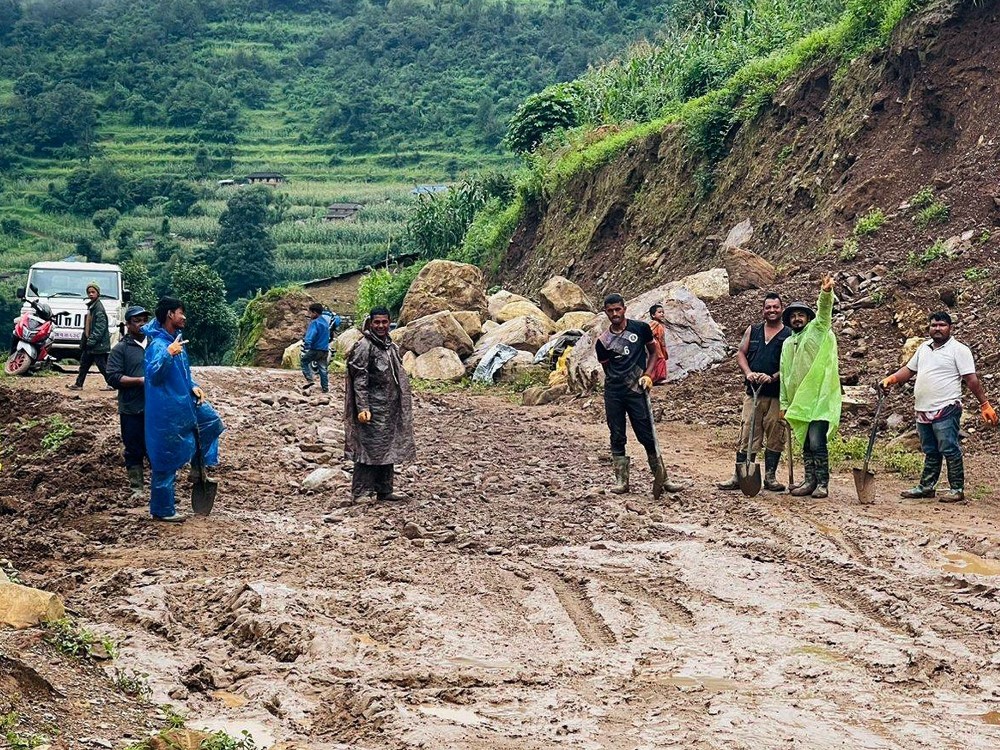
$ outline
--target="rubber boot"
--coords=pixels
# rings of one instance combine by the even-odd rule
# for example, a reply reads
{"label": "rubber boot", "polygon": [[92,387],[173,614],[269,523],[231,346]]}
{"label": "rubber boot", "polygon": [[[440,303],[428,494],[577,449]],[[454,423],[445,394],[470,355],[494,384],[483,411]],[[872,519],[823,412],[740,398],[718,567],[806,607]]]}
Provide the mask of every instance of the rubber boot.
{"label": "rubber boot", "polygon": [[942,466],[942,457],[939,453],[931,455],[926,455],[923,469],[919,484],[900,493],[901,497],[907,499],[934,498],[936,494],[936,486],[938,482]]}
{"label": "rubber boot", "polygon": [[654,478],[652,492],[654,501],[658,501],[664,492],[671,493],[677,493],[687,488],[687,484],[674,483],[669,480],[666,468],[661,458],[657,457],[655,453],[647,453],[647,459],[649,467]]}
{"label": "rubber boot", "polygon": [[815,460],[812,454],[804,454],[803,459],[804,471],[805,477],[803,483],[791,490],[790,495],[797,497],[801,497],[810,496],[816,488]]}
{"label": "rubber boot", "polygon": [[763,485],[764,489],[775,492],[784,492],[787,487],[776,479],[776,473],[781,455],[780,451],[765,450],[765,475]]}
{"label": "rubber boot", "polygon": [[811,495],[814,498],[824,498],[828,497],[829,470],[829,460],[828,456],[817,456],[813,458],[816,486]]}
{"label": "rubber boot", "polygon": [[734,470],[733,476],[728,481],[716,484],[717,489],[727,491],[735,491],[740,489],[737,471],[739,466],[746,461],[746,453],[740,452],[736,452],[736,468]]}
{"label": "rubber boot", "polygon": [[943,494],[938,497],[939,502],[946,503],[962,502],[965,500],[964,493],[964,457],[960,454],[956,456],[946,458],[947,464],[947,471],[950,488],[948,492]]}
{"label": "rubber boot", "polygon": [[610,491],[614,494],[626,494],[629,490],[630,460],[628,456],[624,455],[614,455],[612,456],[616,482],[615,486]]}
{"label": "rubber boot", "polygon": [[144,487],[144,480],[143,467],[140,465],[127,468],[131,493],[130,500],[136,500],[145,498]]}

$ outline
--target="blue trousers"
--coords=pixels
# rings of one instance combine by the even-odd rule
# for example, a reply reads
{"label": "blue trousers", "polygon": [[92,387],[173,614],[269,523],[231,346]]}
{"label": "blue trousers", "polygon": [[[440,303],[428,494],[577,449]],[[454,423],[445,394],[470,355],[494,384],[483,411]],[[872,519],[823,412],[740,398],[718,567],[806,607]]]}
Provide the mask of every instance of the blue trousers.
{"label": "blue trousers", "polygon": [[[176,472],[161,472],[153,470],[151,474],[150,491],[150,512],[152,516],[161,517],[168,517],[174,515],[176,508],[175,494]],[[202,446],[203,461],[206,467],[218,466],[219,442],[217,438],[210,445]]]}
{"label": "blue trousers", "polygon": [[321,350],[303,350],[301,356],[301,370],[307,382],[312,382],[313,378],[311,368],[312,363],[316,364],[318,370],[321,388],[323,392],[328,392],[329,388],[328,383],[328,358],[329,352]]}

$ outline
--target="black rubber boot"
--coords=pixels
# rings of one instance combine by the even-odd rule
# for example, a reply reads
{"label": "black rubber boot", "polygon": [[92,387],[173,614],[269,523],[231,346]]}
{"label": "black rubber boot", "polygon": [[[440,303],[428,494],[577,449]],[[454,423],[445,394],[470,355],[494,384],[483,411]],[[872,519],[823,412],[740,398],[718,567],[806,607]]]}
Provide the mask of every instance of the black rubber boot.
{"label": "black rubber boot", "polygon": [[804,471],[805,477],[803,483],[791,490],[790,495],[797,497],[802,497],[811,495],[816,488],[815,460],[812,454],[804,454],[803,459]]}
{"label": "black rubber boot", "polygon": [[676,493],[686,489],[688,485],[683,483],[674,483],[669,480],[665,464],[653,453],[647,453],[647,459],[649,467],[654,478],[652,492],[654,501],[658,501],[664,492],[671,493]]}
{"label": "black rubber boot", "polygon": [[142,466],[133,466],[127,468],[131,493],[130,498],[134,500],[141,499],[145,497],[144,488],[144,474]]}
{"label": "black rubber boot", "polygon": [[763,485],[764,489],[775,492],[784,492],[787,487],[776,479],[776,473],[781,456],[781,452],[777,451],[765,450],[765,475]]}
{"label": "black rubber boot", "polygon": [[942,466],[942,458],[941,454],[926,455],[923,469],[919,484],[912,488],[901,492],[900,496],[906,499],[933,498],[936,494],[936,486],[939,479]]}
{"label": "black rubber boot", "polygon": [[742,464],[746,461],[746,453],[740,452],[736,452],[736,467],[732,476],[728,481],[716,484],[717,489],[728,491],[735,491],[740,489],[737,471],[738,466]]}
{"label": "black rubber boot", "polygon": [[947,472],[950,488],[949,492],[943,494],[938,497],[939,502],[945,503],[954,502],[960,502],[964,501],[964,458],[960,453],[959,455],[947,458]]}
{"label": "black rubber boot", "polygon": [[610,491],[614,494],[626,494],[629,490],[630,460],[628,456],[624,455],[612,455],[616,482],[615,486]]}
{"label": "black rubber boot", "polygon": [[814,466],[816,486],[811,495],[814,498],[824,498],[828,497],[829,472],[829,461],[828,456],[814,456]]}

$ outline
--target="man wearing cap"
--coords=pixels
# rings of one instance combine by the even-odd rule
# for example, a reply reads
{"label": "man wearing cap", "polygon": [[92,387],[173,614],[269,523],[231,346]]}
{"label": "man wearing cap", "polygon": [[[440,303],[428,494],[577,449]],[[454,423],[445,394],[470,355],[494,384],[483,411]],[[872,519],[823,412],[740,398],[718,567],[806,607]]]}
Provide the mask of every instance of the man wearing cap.
{"label": "man wearing cap", "polygon": [[128,475],[132,500],[144,498],[144,461],[146,456],[145,435],[144,359],[147,339],[141,328],[149,321],[149,313],[140,306],[132,306],[126,311],[125,318],[126,333],[110,352],[107,367],[107,379],[110,385],[118,391],[118,407],[121,435],[124,446],[124,460]]}
{"label": "man wearing cap", "polygon": [[929,316],[930,341],[921,345],[906,365],[882,381],[879,386],[885,390],[916,377],[914,392],[917,429],[925,459],[923,471],[918,485],[901,493],[901,497],[911,499],[934,498],[943,460],[947,462],[947,472],[950,490],[937,498],[941,503],[963,502],[965,481],[963,456],[959,436],[962,408],[962,384],[966,384],[980,403],[981,416],[988,425],[996,426],[999,418],[988,400],[976,373],[972,352],[967,346],[952,338],[952,320],[948,312],[935,312]]}
{"label": "man wearing cap", "polygon": [[802,447],[806,481],[791,491],[792,496],[828,497],[829,478],[828,439],[839,426],[842,402],[836,338],[831,328],[834,296],[833,292],[834,280],[830,275],[822,279],[816,313],[805,302],[795,302],[785,308],[781,320],[793,331],[783,344],[780,362],[780,414],[790,425],[797,443]]}
{"label": "man wearing cap", "polygon": [[112,389],[106,373],[110,343],[110,334],[108,318],[101,299],[100,286],[95,282],[91,282],[86,288],[88,300],[83,333],[81,339],[81,354],[78,375],[76,381],[67,387],[72,390],[82,390],[86,378],[91,364],[96,364],[100,373],[107,383],[107,388]]}

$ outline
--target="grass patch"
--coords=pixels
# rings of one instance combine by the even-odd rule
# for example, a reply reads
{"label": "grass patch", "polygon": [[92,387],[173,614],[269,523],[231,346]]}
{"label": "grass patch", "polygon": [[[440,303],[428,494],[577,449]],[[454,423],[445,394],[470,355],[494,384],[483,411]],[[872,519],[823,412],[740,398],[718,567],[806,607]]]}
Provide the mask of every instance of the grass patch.
{"label": "grass patch", "polygon": [[71,425],[65,421],[61,415],[57,414],[50,417],[48,421],[49,426],[48,430],[41,440],[41,447],[47,453],[53,453],[59,450],[66,441],[72,436],[74,431]]}
{"label": "grass patch", "polygon": [[62,653],[77,658],[101,658],[115,658],[118,653],[118,645],[113,639],[106,637],[100,637],[81,627],[71,617],[66,617],[53,621],[44,624],[47,630],[46,640]]}
{"label": "grass patch", "polygon": [[855,239],[851,238],[846,240],[838,255],[839,260],[843,262],[848,262],[852,261],[857,257],[859,250],[859,242]]}
{"label": "grass patch", "polygon": [[0,735],[6,741],[4,747],[10,750],[33,750],[47,742],[46,738],[39,735],[24,733],[18,730],[20,722],[20,717],[16,712],[12,711],[6,714],[0,715]]}
{"label": "grass patch", "polygon": [[920,210],[913,220],[919,228],[924,229],[931,225],[944,224],[948,222],[950,218],[950,209],[946,204],[937,201],[933,201]]}
{"label": "grass patch", "polygon": [[[912,453],[896,448],[890,448],[876,443],[873,449],[871,465],[901,474],[904,478],[913,479],[920,476],[923,466],[923,454]],[[867,449],[868,437],[858,435],[845,440],[838,435],[829,442],[828,448],[831,466],[842,467],[849,464],[861,466]]]}
{"label": "grass patch", "polygon": [[142,701],[146,701],[150,698],[152,691],[148,683],[148,673],[142,673],[132,670],[121,670],[116,668],[111,678],[113,686],[124,694]]}
{"label": "grass patch", "polygon": [[911,207],[917,209],[921,209],[925,208],[933,203],[935,199],[934,189],[930,186],[924,186],[911,197],[909,201]]}
{"label": "grass patch", "polygon": [[973,282],[982,281],[990,277],[990,269],[983,267],[973,267],[966,269],[963,273],[963,277],[967,280]]}
{"label": "grass patch", "polygon": [[859,237],[871,235],[877,232],[885,223],[887,219],[883,211],[879,208],[874,208],[855,222],[854,233],[855,237]]}
{"label": "grass patch", "polygon": [[934,243],[927,248],[921,253],[911,252],[908,257],[908,263],[912,266],[924,267],[940,259],[951,260],[953,255],[948,249],[945,243],[942,239],[937,239]]}

